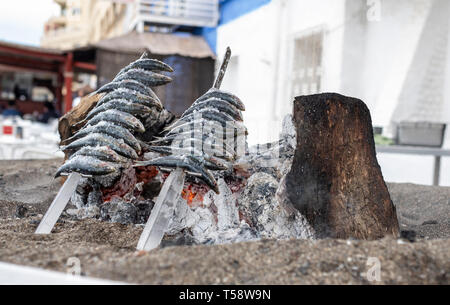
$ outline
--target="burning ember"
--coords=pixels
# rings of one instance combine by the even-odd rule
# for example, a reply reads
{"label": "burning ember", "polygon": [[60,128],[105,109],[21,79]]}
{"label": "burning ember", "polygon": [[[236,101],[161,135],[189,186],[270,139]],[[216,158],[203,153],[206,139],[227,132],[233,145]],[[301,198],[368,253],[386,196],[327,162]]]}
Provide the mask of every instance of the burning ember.
{"label": "burning ember", "polygon": [[[251,148],[248,153],[236,161],[232,169],[223,173],[216,173],[220,194],[216,193],[194,179],[186,182],[170,223],[163,245],[190,243],[199,244],[216,244],[246,241],[268,238],[286,239],[293,238],[314,238],[314,233],[300,213],[285,203],[283,196],[283,177],[289,171],[295,147],[295,133],[291,115],[284,120],[280,141],[258,148]],[[74,215],[81,217],[98,217],[105,220],[124,223],[145,223],[162,185],[169,174],[159,171],[156,167],[148,166],[135,168],[119,182],[113,188],[100,190],[104,199],[99,203],[78,204],[79,209],[69,211]],[[134,176],[136,181],[133,190],[129,190],[127,196],[122,194],[125,187],[117,187],[130,184],[123,181],[132,181]],[[91,190],[90,197],[96,199]],[[72,198],[72,202],[77,202],[77,198]],[[104,196],[110,194],[109,198]]]}
{"label": "burning ember", "polygon": [[[71,138],[65,139],[63,150],[70,153],[67,161],[58,171],[57,175],[75,172],[83,175],[72,200],[79,210],[69,212],[79,217],[96,217],[108,221],[138,224],[145,223],[153,209],[157,211],[153,216],[161,214],[170,224],[166,233],[167,239],[202,244],[213,244],[253,240],[261,238],[309,238],[313,235],[304,218],[283,199],[283,178],[289,169],[295,145],[295,133],[291,118],[286,119],[279,142],[248,149],[246,141],[247,130],[243,123],[242,112],[246,109],[240,98],[219,89],[231,53],[228,51],[214,87],[194,102],[177,121],[167,122],[166,111],[157,97],[149,87],[166,84],[171,79],[158,71],[174,71],[164,63],[143,57],[121,70],[112,83],[103,86],[96,92],[104,94],[86,117],[74,126],[83,126]],[[179,178],[186,177],[183,189],[172,213],[162,210],[162,199],[154,206],[159,193],[170,194],[171,185],[161,191],[163,184],[178,181],[167,176],[172,169],[181,169]],[[150,139],[143,136],[150,131]],[[183,183],[176,182],[180,189]]]}

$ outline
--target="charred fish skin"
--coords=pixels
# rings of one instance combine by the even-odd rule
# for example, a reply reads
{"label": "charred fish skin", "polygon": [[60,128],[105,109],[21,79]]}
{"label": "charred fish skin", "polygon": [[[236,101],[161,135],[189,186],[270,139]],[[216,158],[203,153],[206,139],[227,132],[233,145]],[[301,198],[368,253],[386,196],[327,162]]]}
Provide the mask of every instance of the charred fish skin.
{"label": "charred fish skin", "polygon": [[159,101],[159,99],[153,91],[152,89],[135,80],[125,80],[117,82],[112,82],[105,85],[96,91],[98,93],[109,93],[116,90],[128,90],[133,92],[131,93],[137,93],[144,96],[149,96],[154,99]]}
{"label": "charred fish skin", "polygon": [[205,118],[212,121],[227,123],[236,121],[231,116],[226,113],[220,111],[220,110],[213,108],[204,108],[197,110],[182,119],[186,121],[190,121],[194,120],[196,115],[198,116],[200,115]]}
{"label": "charred fish skin", "polygon": [[194,147],[186,147],[164,146],[150,146],[149,149],[150,151],[159,153],[167,155],[182,155],[189,154],[197,156],[205,155],[208,156],[218,157],[228,161],[234,161],[234,155],[226,151],[221,148],[217,148],[207,147],[210,149],[203,150],[199,150]]}
{"label": "charred fish skin", "polygon": [[55,175],[55,179],[56,178],[64,174],[69,174],[73,172],[79,173],[83,175],[94,176],[98,176],[110,174],[116,171],[117,169],[114,165],[108,162],[102,161],[96,158],[88,156],[77,156],[70,159],[64,164],[60,167]]}
{"label": "charred fish skin", "polygon": [[149,142],[153,145],[160,145],[164,144],[169,145],[175,140],[179,140],[191,138],[198,139],[197,135],[201,135],[201,139],[206,140],[212,137],[222,136],[222,143],[223,142],[227,142],[228,139],[233,140],[235,136],[241,136],[245,135],[245,132],[238,133],[236,129],[236,131],[234,129],[227,132],[220,132],[220,133],[208,131],[206,134],[201,130],[193,129],[195,130],[188,130],[186,131],[182,130],[178,133],[167,133],[164,137],[156,138],[156,140]]}
{"label": "charred fish skin", "polygon": [[206,93],[195,101],[193,104],[194,107],[199,103],[211,98],[217,98],[223,101],[232,105],[238,109],[242,111],[245,111],[245,106],[241,100],[236,96],[232,94],[218,89],[212,88]]}
{"label": "charred fish skin", "polygon": [[[206,132],[209,134],[214,133],[212,134],[217,134],[225,136],[230,136],[232,137],[237,136],[248,135],[248,131],[244,125],[239,123],[229,124],[225,126],[220,125],[220,131],[214,131],[219,126],[214,126],[214,122],[204,119],[200,119],[182,124],[172,129],[168,130],[164,137],[168,137],[174,135],[181,134],[179,133],[196,132],[201,133]],[[231,127],[230,129],[230,125],[234,125]]]}
{"label": "charred fish skin", "polygon": [[[148,150],[149,151],[157,153],[168,156],[172,155],[179,156],[192,156],[197,158],[200,156],[208,160],[216,160],[217,156],[212,156],[207,153],[200,151],[193,147],[184,148],[180,148],[168,146],[150,146]],[[227,158],[227,156],[223,157],[222,156],[218,157],[230,162],[234,160],[231,158]],[[215,163],[218,164],[222,164],[224,167],[225,165],[219,161]],[[218,154],[220,153],[219,151]]]}
{"label": "charred fish skin", "polygon": [[148,146],[148,151],[159,153],[163,155],[189,155],[187,154],[196,155],[202,155],[202,152],[197,150],[196,149],[192,147],[186,148],[180,148],[168,146]]}
{"label": "charred fish skin", "polygon": [[115,123],[134,132],[142,133],[146,131],[141,121],[132,115],[118,110],[111,109],[100,113],[96,115],[87,122],[91,125],[95,125],[98,123],[105,121]]}
{"label": "charred fish skin", "polygon": [[132,80],[124,80],[117,82],[113,82],[106,84],[99,88],[96,92],[98,94],[105,93],[109,93],[116,90],[120,89],[124,89],[131,90],[139,94],[146,95],[152,95],[150,91],[151,89],[136,81]]}
{"label": "charred fish skin", "polygon": [[187,156],[168,156],[154,159],[149,161],[139,162],[134,165],[135,167],[146,166],[153,166],[173,168],[182,168],[190,172],[199,174],[198,177],[214,191],[218,194],[219,192],[217,183],[212,175],[207,170],[202,167],[201,163],[196,163],[198,160],[186,157]]}
{"label": "charred fish skin", "polygon": [[138,139],[141,135],[136,133],[145,133],[143,121],[147,122],[153,116],[157,117],[164,108],[161,102],[151,88],[166,84],[173,79],[159,72],[174,72],[170,66],[157,60],[148,59],[145,53],[141,58],[122,69],[111,83],[105,85],[92,94],[99,94],[99,99],[93,110],[89,112],[84,120],[72,127],[84,126],[77,133],[61,143],[67,146],[62,146],[61,150],[72,153],[66,163],[58,170],[57,175],[66,174],[73,172],[78,172],[83,175],[95,176],[91,180],[105,184],[106,179],[111,182],[122,174],[122,170],[130,166],[132,160],[137,160],[142,152],[142,146]]}
{"label": "charred fish skin", "polygon": [[131,63],[120,71],[117,75],[118,76],[119,76],[133,69],[140,69],[150,71],[155,71],[174,72],[174,70],[168,65],[163,62],[159,61],[160,60],[152,59],[145,58],[143,59],[139,59]]}
{"label": "charred fish skin", "polygon": [[101,122],[95,125],[90,125],[80,130],[73,136],[63,141],[62,144],[68,144],[74,141],[84,137],[92,133],[98,133],[108,135],[112,137],[117,139],[121,139],[127,144],[134,149],[135,149],[138,154],[140,154],[142,149],[140,143],[133,135],[129,130],[118,125],[113,124],[108,122]]}
{"label": "charred fish skin", "polygon": [[105,104],[115,100],[124,100],[132,103],[141,104],[148,107],[154,107],[159,110],[163,110],[163,106],[160,100],[150,95],[145,95],[137,93],[127,89],[118,89],[111,92],[102,97],[97,103],[96,107],[99,107]]}
{"label": "charred fish skin", "polygon": [[134,68],[127,71],[119,75],[114,78],[113,82],[130,79],[136,80],[149,87],[155,87],[167,84],[171,82],[172,78],[168,77],[168,76],[150,71],[148,71],[141,69]]}
{"label": "charred fish skin", "polygon": [[225,113],[234,119],[238,121],[243,121],[242,113],[234,106],[230,104],[225,103],[221,100],[217,98],[209,98],[195,105],[195,107],[192,107],[185,111],[181,117],[182,118],[183,118],[195,112],[195,111],[199,111],[204,109],[208,109],[212,108]]}
{"label": "charred fish skin", "polygon": [[84,120],[87,121],[96,115],[107,110],[114,109],[137,116],[144,116],[151,112],[150,108],[142,104],[133,103],[126,100],[112,100],[107,103],[105,103],[100,106],[96,107],[90,111]]}
{"label": "charred fish skin", "polygon": [[202,109],[190,114],[187,116],[177,121],[164,129],[168,131],[175,129],[173,128],[179,127],[187,123],[197,120],[197,118],[204,119],[215,122],[219,123],[223,127],[227,127],[227,126],[239,124],[240,122],[233,120],[233,118],[226,114],[217,110],[213,110],[208,108],[209,109]]}
{"label": "charred fish skin", "polygon": [[92,157],[97,159],[101,161],[104,161],[118,163],[126,163],[130,161],[125,157],[121,156],[113,150],[107,146],[92,147],[88,146],[82,148],[74,153],[69,159],[71,159],[75,158],[79,156],[83,156]]}
{"label": "charred fish skin", "polygon": [[221,140],[214,138],[209,135],[203,135],[201,139],[193,137],[175,137],[174,141],[170,143],[171,147],[180,147],[180,145],[184,145],[188,144],[190,145],[186,147],[198,147],[203,151],[208,150],[206,151],[211,151],[215,153],[220,152],[220,155],[229,159],[233,159],[235,154],[234,149],[230,147],[226,141]]}
{"label": "charred fish skin", "polygon": [[123,140],[118,140],[109,136],[103,134],[97,133],[92,133],[87,136],[77,140],[73,142],[66,146],[61,147],[62,151],[71,151],[78,150],[84,147],[89,146],[93,147],[102,146],[107,146],[118,153],[118,154],[128,158],[136,160],[138,156],[135,150],[124,142]]}
{"label": "charred fish skin", "polygon": [[121,88],[135,91],[140,94],[144,96],[147,96],[153,99],[161,104],[159,97],[156,94],[150,87],[146,86],[140,82],[139,82],[135,80],[125,80],[121,82],[123,83],[123,84]]}
{"label": "charred fish skin", "polygon": [[206,168],[206,169],[218,171],[227,170],[228,166],[221,162],[216,158],[212,157],[198,156],[188,155],[186,157],[199,164],[200,164]]}

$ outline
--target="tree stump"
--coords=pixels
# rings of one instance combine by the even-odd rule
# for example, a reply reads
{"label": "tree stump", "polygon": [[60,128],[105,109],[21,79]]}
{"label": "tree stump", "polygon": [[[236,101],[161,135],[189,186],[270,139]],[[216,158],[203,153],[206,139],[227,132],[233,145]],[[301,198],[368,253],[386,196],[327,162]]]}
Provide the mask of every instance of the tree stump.
{"label": "tree stump", "polygon": [[294,104],[294,119],[297,135],[297,146],[291,170],[286,177],[286,187],[287,197],[294,207],[300,211],[307,219],[319,238],[338,238],[377,239],[389,235],[398,236],[399,228],[396,212],[377,161],[370,113],[366,105],[360,100],[331,93],[296,97]]}

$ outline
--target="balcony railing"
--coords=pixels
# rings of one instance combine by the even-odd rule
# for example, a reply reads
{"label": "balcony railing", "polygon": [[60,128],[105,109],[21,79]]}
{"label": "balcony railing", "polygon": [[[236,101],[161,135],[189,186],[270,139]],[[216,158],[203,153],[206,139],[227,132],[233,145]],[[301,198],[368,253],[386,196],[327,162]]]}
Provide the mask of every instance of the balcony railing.
{"label": "balcony railing", "polygon": [[201,27],[214,27],[218,24],[219,15],[218,0],[136,0],[134,4],[134,13],[135,17],[131,27],[137,27],[139,23],[171,25],[179,25]]}

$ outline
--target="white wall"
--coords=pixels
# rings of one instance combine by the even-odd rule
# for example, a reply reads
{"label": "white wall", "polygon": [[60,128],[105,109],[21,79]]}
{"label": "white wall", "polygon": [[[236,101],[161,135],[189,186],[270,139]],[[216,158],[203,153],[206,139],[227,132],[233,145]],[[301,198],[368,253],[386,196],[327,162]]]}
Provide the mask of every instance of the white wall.
{"label": "white wall", "polygon": [[[422,84],[423,77],[427,70],[430,58],[427,54],[417,54],[417,50],[432,51],[435,47],[432,33],[423,33],[434,0],[380,0],[380,19],[362,22],[348,14],[344,40],[344,50],[341,94],[360,97],[368,106],[371,111],[374,126],[389,127],[391,122],[414,107],[414,101]],[[356,6],[366,5],[366,0],[348,0],[347,11],[357,12]],[[399,109],[399,102],[404,99],[404,109]],[[389,136],[393,136],[393,130],[386,129]]]}
{"label": "white wall", "polygon": [[420,37],[432,4],[431,0],[380,0],[380,20],[368,20],[366,16],[370,8],[365,0],[273,0],[273,2],[218,28],[218,52],[221,57],[227,45],[231,46],[239,62],[237,75],[239,86],[226,84],[224,86],[240,95],[249,107],[245,117],[250,127],[250,142],[259,142],[273,140],[277,133],[273,127],[278,127],[284,115],[292,111],[292,99],[289,79],[293,55],[293,39],[313,29],[321,28],[325,30],[321,92],[337,92],[362,99],[368,106],[371,111],[374,125],[388,127],[398,103],[419,42]]}
{"label": "white wall", "polygon": [[[274,0],[270,3],[229,23],[219,27],[217,43],[218,58],[222,58],[227,46],[232,48],[233,56],[237,57],[237,64],[238,74],[230,70],[224,80],[222,89],[231,91],[240,96],[246,105],[247,110],[244,114],[245,122],[249,129],[249,144],[262,143],[277,140],[281,127],[282,120],[285,115],[292,112],[292,100],[289,83],[293,43],[294,38],[312,29],[319,27],[326,29],[324,42],[323,69],[324,73],[322,84],[323,91],[339,91],[340,83],[344,13],[344,6],[345,0],[323,0],[319,1],[303,0]],[[231,75],[236,76],[239,81],[226,79]]]}
{"label": "white wall", "polygon": [[277,43],[275,30],[277,23],[276,6],[273,2],[218,28],[217,48],[218,58],[222,58],[228,45],[232,50],[232,61],[229,66],[222,85],[222,89],[233,92],[241,98],[246,106],[244,118],[250,134],[249,139],[251,143],[263,142],[271,139],[269,124],[271,117],[270,109],[273,104],[273,78],[275,74],[274,53],[274,47]]}
{"label": "white wall", "polygon": [[[245,123],[249,129],[249,144],[263,143],[276,140],[281,127],[282,118],[292,111],[291,89],[289,84],[294,38],[314,29],[320,28],[325,29],[321,92],[334,92],[357,97],[365,101],[371,111],[374,125],[386,127],[390,122],[400,95],[432,3],[428,0],[381,0],[380,21],[370,21],[364,18],[369,8],[366,0],[271,0],[273,2],[218,28],[217,58],[222,58],[227,46],[231,46],[234,58],[225,77],[223,89],[232,91],[242,98],[248,110],[244,113]],[[432,184],[433,157],[428,157],[379,154],[378,158],[387,181]],[[450,186],[450,158],[442,158],[441,184]]]}

